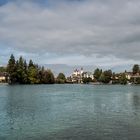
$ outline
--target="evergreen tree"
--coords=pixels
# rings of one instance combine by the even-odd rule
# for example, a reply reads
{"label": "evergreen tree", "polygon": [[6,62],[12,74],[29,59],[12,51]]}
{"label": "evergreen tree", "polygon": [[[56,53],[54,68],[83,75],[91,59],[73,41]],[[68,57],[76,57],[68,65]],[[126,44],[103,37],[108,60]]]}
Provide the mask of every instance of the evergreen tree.
{"label": "evergreen tree", "polygon": [[44,74],[45,70],[44,67],[41,67],[38,73],[38,78],[40,79],[40,83],[43,84],[44,84],[45,79],[43,78],[45,77]]}
{"label": "evergreen tree", "polygon": [[[53,73],[49,70],[45,71],[44,67],[39,67],[36,63],[36,66],[31,59],[29,62],[29,64],[26,63],[26,59],[25,61],[21,55],[19,58],[20,59],[16,61],[14,56],[13,53],[10,57],[10,58],[7,65],[7,70],[6,70],[8,74],[9,78],[9,83],[12,84],[18,83],[21,84],[53,84],[55,81]],[[1,68],[2,70],[4,69],[2,68]]]}
{"label": "evergreen tree", "polygon": [[27,67],[31,68],[29,67],[34,67],[34,64],[32,60],[30,58],[29,62],[29,66]]}
{"label": "evergreen tree", "polygon": [[31,84],[39,84],[40,80],[41,79],[36,78],[38,77],[38,69],[34,66],[30,66],[28,69],[28,82]]}
{"label": "evergreen tree", "polygon": [[21,55],[18,62],[17,60],[16,66],[17,70],[16,68],[17,74],[17,82],[21,84],[24,84],[25,71],[24,68],[24,61]]}
{"label": "evergreen tree", "polygon": [[26,84],[28,83],[28,67],[25,59],[24,62],[23,66],[24,72],[24,77],[23,75],[24,79],[23,77],[23,83]]}
{"label": "evergreen tree", "polygon": [[16,63],[15,58],[13,54],[12,53],[8,62],[7,69],[7,71],[9,75],[9,84],[15,84],[17,82],[17,78],[16,67]]}

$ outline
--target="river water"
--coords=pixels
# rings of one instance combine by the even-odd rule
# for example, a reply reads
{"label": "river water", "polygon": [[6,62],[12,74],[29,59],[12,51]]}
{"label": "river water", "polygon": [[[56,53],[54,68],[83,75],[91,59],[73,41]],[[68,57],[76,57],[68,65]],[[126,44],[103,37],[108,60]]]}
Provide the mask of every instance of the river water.
{"label": "river water", "polygon": [[110,85],[59,85],[16,85],[12,86],[6,85],[0,85],[0,140],[140,140],[140,86],[132,86]]}

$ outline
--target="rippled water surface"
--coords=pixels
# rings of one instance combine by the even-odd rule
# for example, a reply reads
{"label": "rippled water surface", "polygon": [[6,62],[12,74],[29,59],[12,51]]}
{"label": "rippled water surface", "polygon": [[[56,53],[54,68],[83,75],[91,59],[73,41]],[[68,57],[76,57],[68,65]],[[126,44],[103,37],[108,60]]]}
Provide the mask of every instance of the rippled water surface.
{"label": "rippled water surface", "polygon": [[140,86],[112,86],[99,85],[95,86],[91,85],[18,85],[12,86],[4,85],[0,85],[0,140],[140,140]]}

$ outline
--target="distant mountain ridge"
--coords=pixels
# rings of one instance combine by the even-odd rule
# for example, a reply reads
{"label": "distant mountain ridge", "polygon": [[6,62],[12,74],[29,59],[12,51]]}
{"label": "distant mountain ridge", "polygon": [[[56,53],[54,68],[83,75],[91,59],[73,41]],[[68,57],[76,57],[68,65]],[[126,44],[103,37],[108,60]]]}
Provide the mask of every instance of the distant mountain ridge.
{"label": "distant mountain ridge", "polygon": [[[82,67],[84,71],[87,71],[94,72],[94,70],[99,66],[91,65],[84,66],[80,65],[74,66],[63,64],[45,64],[44,67],[48,69],[51,69],[55,76],[59,75],[57,74],[61,72],[63,73],[67,76],[70,76],[75,69],[79,69],[79,71]],[[121,66],[116,66],[108,68],[104,67],[100,67],[98,68],[105,69],[110,69],[114,72],[122,72],[126,70],[128,71],[132,71],[131,70],[130,68],[133,66],[129,65],[125,67],[125,68]]]}
{"label": "distant mountain ridge", "polygon": [[67,76],[70,76],[75,69],[79,69],[79,71],[82,67],[84,70],[85,71],[94,71],[94,68],[97,68],[93,66],[80,66],[82,65],[72,66],[64,64],[45,64],[44,67],[48,69],[51,69],[54,74],[57,75],[58,75],[58,73],[62,72],[63,73]]}

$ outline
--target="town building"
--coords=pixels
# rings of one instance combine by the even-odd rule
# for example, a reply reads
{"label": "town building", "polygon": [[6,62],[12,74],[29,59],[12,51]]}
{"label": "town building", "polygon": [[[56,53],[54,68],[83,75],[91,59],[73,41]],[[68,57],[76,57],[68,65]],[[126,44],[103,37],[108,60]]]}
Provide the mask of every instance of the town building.
{"label": "town building", "polygon": [[75,69],[73,73],[72,74],[71,79],[72,77],[72,82],[75,83],[81,83],[82,82],[83,68],[80,69],[82,70]]}
{"label": "town building", "polygon": [[83,74],[83,78],[92,78],[90,79],[94,80],[94,74],[91,72],[84,72]]}
{"label": "town building", "polygon": [[72,74],[71,78],[73,83],[83,83],[83,78],[91,78],[93,81],[94,77],[94,76],[92,72],[84,72],[83,68],[79,69],[81,70],[75,69],[74,72]]}
{"label": "town building", "polygon": [[133,73],[131,72],[125,72],[125,75],[128,80],[130,80],[133,75]]}
{"label": "town building", "polygon": [[1,84],[2,82],[6,82],[6,73],[0,72],[0,80]]}

